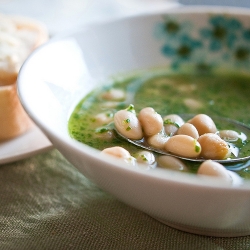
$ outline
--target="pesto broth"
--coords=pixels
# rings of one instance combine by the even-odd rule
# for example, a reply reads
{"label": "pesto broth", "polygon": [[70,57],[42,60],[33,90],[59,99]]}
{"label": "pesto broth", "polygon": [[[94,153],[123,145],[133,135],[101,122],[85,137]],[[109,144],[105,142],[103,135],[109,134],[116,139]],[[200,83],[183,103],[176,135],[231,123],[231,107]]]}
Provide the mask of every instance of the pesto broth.
{"label": "pesto broth", "polygon": [[[114,113],[121,109],[127,108],[129,104],[133,104],[137,113],[144,107],[153,107],[157,113],[163,116],[170,114],[196,114],[203,113],[212,116],[221,116],[237,120],[250,126],[250,114],[248,105],[250,94],[250,76],[238,74],[182,74],[155,72],[150,72],[146,74],[141,74],[118,80],[114,80],[112,84],[96,89],[89,94],[77,105],[70,118],[68,126],[70,135],[75,139],[97,149],[102,150],[105,148],[115,146],[121,146],[128,150],[133,155],[142,150],[120,138],[114,133],[112,119]],[[250,162],[246,162],[226,166],[227,168],[236,172],[241,176],[250,180]],[[125,97],[118,100],[107,100],[101,96],[106,92],[113,88],[122,90],[126,93]],[[105,116],[110,117],[110,123],[104,124],[96,121],[96,114],[105,113]],[[195,173],[199,165],[198,163],[186,162],[190,172]],[[232,129],[230,128],[222,128],[217,124],[218,129]]]}

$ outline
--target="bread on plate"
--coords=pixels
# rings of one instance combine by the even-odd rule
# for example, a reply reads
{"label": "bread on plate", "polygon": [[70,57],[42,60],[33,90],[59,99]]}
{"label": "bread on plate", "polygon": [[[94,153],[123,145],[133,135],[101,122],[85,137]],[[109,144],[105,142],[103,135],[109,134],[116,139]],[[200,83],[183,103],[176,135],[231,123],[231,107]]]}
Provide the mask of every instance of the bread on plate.
{"label": "bread on plate", "polygon": [[5,141],[20,135],[30,129],[33,124],[23,109],[18,97],[16,87],[16,82],[19,70],[25,60],[32,51],[43,43],[48,39],[48,33],[46,27],[41,23],[32,19],[20,16],[0,14],[0,141]]}

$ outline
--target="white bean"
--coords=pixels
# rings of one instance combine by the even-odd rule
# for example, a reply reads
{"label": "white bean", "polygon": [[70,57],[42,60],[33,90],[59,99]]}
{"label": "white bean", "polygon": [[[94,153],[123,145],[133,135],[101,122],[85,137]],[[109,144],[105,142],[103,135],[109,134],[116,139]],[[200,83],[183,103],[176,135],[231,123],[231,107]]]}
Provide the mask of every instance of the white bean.
{"label": "white bean", "polygon": [[135,161],[134,157],[131,156],[129,152],[125,149],[119,146],[113,146],[115,147],[105,148],[105,149],[101,151],[101,153],[109,155],[123,160],[127,163],[132,164],[130,165],[135,165]]}
{"label": "white bean", "polygon": [[147,107],[145,108],[144,108],[139,112],[138,117],[139,120],[143,129],[144,134],[146,137],[154,135],[160,132],[162,132],[161,131],[163,127],[163,120],[161,116],[152,108],[151,107]]}
{"label": "white bean", "polygon": [[200,175],[204,175],[217,177],[222,178],[227,181],[232,182],[232,179],[229,173],[225,167],[221,164],[217,162],[211,160],[207,160],[202,163],[198,169],[197,174]]}
{"label": "white bean", "polygon": [[178,135],[182,134],[184,135],[188,135],[194,138],[194,139],[198,139],[199,138],[199,134],[195,126],[189,123],[185,123],[178,129],[176,134]]}
{"label": "white bean", "polygon": [[199,101],[191,98],[187,98],[183,100],[184,103],[188,108],[193,109],[198,109],[202,107],[203,106],[202,102]]}
{"label": "white bean", "polygon": [[157,162],[159,166],[160,167],[165,168],[178,171],[188,171],[188,169],[184,163],[184,162],[179,159],[175,158],[177,157],[167,156],[160,156],[157,158]]}
{"label": "white bean", "polygon": [[153,165],[155,162],[155,157],[153,153],[145,150],[143,151],[141,151],[137,153],[135,157],[138,163],[146,164],[149,165]]}
{"label": "white bean", "polygon": [[142,128],[138,119],[136,116],[136,114],[127,110],[121,110],[114,114],[114,124],[118,132],[122,134],[124,136],[130,139],[135,140],[142,139],[143,135]]}
{"label": "white bean", "polygon": [[125,149],[119,146],[116,146],[112,147],[106,148],[102,150],[102,153],[108,154],[119,158],[123,158],[126,159],[131,157],[130,152]]}
{"label": "white bean", "polygon": [[177,125],[170,124],[168,124],[164,126],[164,130],[166,134],[166,135],[171,136],[175,135],[178,130],[179,127],[175,126]]}
{"label": "white bean", "polygon": [[147,138],[147,143],[152,147],[158,149],[164,149],[165,147],[165,145],[166,141],[170,138],[168,137],[163,134],[159,133],[160,134],[157,134]]}
{"label": "white bean", "polygon": [[112,101],[107,101],[102,103],[102,108],[109,109],[117,108],[119,106],[120,102]]}
{"label": "white bean", "polygon": [[123,90],[119,89],[118,89],[112,88],[114,89],[110,89],[105,92],[101,95],[102,98],[106,100],[124,100],[125,98],[125,92]]}
{"label": "white bean", "polygon": [[224,139],[223,140],[231,142],[236,141],[238,140],[240,136],[236,131],[232,130],[221,130],[217,133],[220,137],[220,138]]}
{"label": "white bean", "polygon": [[184,123],[183,119],[178,115],[174,114],[169,114],[171,115],[168,115],[163,118],[164,122],[164,129],[166,134],[170,136],[175,135],[177,131]]}
{"label": "white bean", "polygon": [[230,157],[231,153],[230,149],[227,143],[223,140],[216,134],[210,133],[206,133],[199,137],[198,141],[202,147],[201,156],[202,157],[206,159],[219,160],[225,159],[229,157]]}
{"label": "white bean", "polygon": [[107,112],[105,113],[101,113],[97,114],[94,118],[94,122],[98,125],[101,126],[106,125],[112,121],[113,119],[113,114],[111,112]]}
{"label": "white bean", "polygon": [[168,140],[165,145],[165,150],[175,155],[177,155],[188,158],[197,158],[200,154],[201,150],[201,146],[198,141],[190,136],[186,135],[175,135],[171,137]]}
{"label": "white bean", "polygon": [[94,136],[96,137],[94,138],[100,138],[100,139],[109,141],[113,139],[114,137],[114,132],[111,130],[103,128],[99,128],[101,129],[99,131],[98,128]]}
{"label": "white bean", "polygon": [[193,124],[196,128],[200,136],[206,133],[215,133],[217,130],[216,126],[213,120],[208,115],[204,114],[198,114],[188,121],[189,123]]}

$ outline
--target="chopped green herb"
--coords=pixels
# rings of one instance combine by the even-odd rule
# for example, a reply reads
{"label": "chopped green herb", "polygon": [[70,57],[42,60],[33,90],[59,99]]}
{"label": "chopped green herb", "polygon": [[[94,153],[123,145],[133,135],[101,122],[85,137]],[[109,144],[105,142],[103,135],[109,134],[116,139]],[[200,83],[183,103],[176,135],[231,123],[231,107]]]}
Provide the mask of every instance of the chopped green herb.
{"label": "chopped green herb", "polygon": [[148,161],[145,155],[143,154],[139,156],[141,157],[143,161]]}
{"label": "chopped green herb", "polygon": [[174,122],[170,119],[166,119],[165,121],[164,119],[164,125],[173,125],[177,127],[178,129],[180,127],[178,123]]}
{"label": "chopped green herb", "polygon": [[113,117],[113,113],[109,112],[111,113],[106,113],[106,116],[109,118]]}
{"label": "chopped green herb", "polygon": [[195,141],[195,152],[200,152],[201,148],[198,144],[197,146],[197,140],[193,140]]}
{"label": "chopped green herb", "polygon": [[126,131],[130,131],[132,129],[129,125],[126,129]]}
{"label": "chopped green herb", "polygon": [[135,113],[134,105],[132,104],[130,104],[126,110],[130,112]]}
{"label": "chopped green herb", "polygon": [[101,127],[103,128],[98,128],[96,129],[96,133],[104,133],[108,131],[109,131],[109,129],[105,127]]}

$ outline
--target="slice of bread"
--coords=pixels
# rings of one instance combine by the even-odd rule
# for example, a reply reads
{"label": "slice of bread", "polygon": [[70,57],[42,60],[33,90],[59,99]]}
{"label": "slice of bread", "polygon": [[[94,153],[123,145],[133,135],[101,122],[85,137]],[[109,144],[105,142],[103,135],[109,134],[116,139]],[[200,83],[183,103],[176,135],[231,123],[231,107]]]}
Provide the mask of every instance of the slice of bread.
{"label": "slice of bread", "polygon": [[20,68],[24,61],[31,52],[37,47],[43,43],[48,39],[48,33],[44,25],[39,22],[32,19],[27,18],[18,16],[9,16],[0,14],[0,85],[6,85],[14,83],[16,81],[18,72]]}
{"label": "slice of bread", "polygon": [[16,84],[12,84],[10,85],[1,86],[0,89],[0,141],[9,140],[7,139],[13,138],[23,133],[29,129],[32,125],[33,124],[23,109],[17,95],[16,86]]}
{"label": "slice of bread", "polygon": [[16,81],[19,70],[24,61],[32,51],[48,39],[48,32],[44,25],[39,22],[29,18],[0,14],[0,141],[7,140],[19,135],[23,133],[29,129],[32,123],[23,109],[18,97],[16,89]]}

